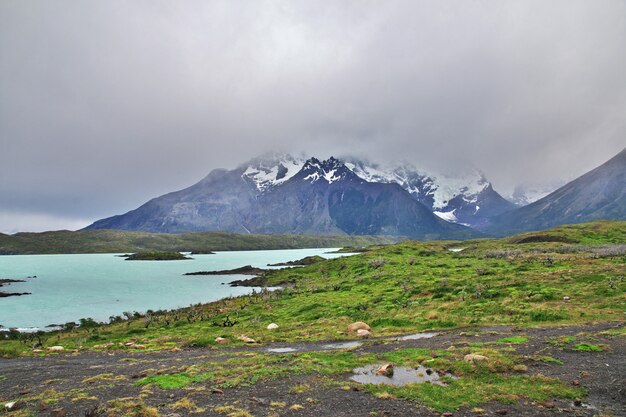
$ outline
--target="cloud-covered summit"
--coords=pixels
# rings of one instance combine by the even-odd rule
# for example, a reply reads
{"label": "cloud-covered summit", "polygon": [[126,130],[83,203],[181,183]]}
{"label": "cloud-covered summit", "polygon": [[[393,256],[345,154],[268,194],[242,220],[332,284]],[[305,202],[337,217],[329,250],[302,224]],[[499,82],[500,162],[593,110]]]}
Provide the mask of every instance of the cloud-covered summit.
{"label": "cloud-covered summit", "polygon": [[151,196],[182,187],[217,167],[233,168],[239,161],[269,151],[303,151],[322,156],[359,153],[377,161],[407,159],[418,165],[451,166],[466,158],[481,169],[505,193],[519,183],[532,183],[574,178],[620,151],[626,134],[626,19],[625,1],[428,2],[424,1],[355,2],[219,1],[84,2],[27,0],[0,2],[0,220],[0,230],[10,230],[20,217],[46,216],[73,222],[127,210]]}

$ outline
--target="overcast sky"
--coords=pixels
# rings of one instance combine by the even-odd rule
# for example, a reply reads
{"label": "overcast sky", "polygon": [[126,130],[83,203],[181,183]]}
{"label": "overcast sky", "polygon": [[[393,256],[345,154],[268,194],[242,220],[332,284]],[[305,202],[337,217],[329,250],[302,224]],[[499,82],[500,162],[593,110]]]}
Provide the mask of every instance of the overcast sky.
{"label": "overcast sky", "polygon": [[402,159],[446,168],[466,159],[480,169],[504,195],[519,183],[550,182],[573,178],[604,162],[626,146],[626,1],[502,1],[251,1],[63,1],[1,0],[0,5],[0,232],[83,227],[96,219],[131,210],[151,198],[193,184],[216,167],[231,168],[258,154],[276,150],[308,153],[322,157],[334,154],[358,153],[376,161]]}

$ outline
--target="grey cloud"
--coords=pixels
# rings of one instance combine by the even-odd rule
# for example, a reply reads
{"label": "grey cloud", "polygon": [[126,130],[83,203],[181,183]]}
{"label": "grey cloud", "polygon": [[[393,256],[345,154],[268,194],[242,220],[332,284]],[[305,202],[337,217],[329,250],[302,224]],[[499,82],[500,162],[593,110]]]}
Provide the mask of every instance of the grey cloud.
{"label": "grey cloud", "polygon": [[107,2],[6,0],[0,3],[0,209],[53,215],[73,219],[98,218],[131,209],[151,197],[192,184],[216,167],[230,167],[268,150],[301,151],[319,155],[359,153],[372,159],[405,160],[446,167],[466,158],[483,170],[499,189],[510,189],[518,183],[572,178],[610,158],[624,147],[626,103],[626,1],[459,1],[321,2],[254,1]]}

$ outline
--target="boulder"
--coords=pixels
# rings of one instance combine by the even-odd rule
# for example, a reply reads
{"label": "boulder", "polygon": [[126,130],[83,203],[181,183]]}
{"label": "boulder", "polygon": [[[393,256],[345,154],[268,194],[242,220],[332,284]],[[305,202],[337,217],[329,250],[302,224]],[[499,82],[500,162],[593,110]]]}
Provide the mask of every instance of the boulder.
{"label": "boulder", "polygon": [[473,354],[469,354],[465,355],[464,360],[464,361],[472,363],[484,361],[487,361],[488,359],[487,357],[479,354],[477,354],[471,353]]}
{"label": "boulder", "polygon": [[217,337],[215,340],[216,343],[221,344],[225,344],[230,343],[230,339],[221,337]]}
{"label": "boulder", "polygon": [[237,338],[240,340],[244,342],[245,343],[256,343],[256,340],[253,339],[244,335],[241,335]]}
{"label": "boulder", "polygon": [[51,410],[50,415],[52,417],[64,417],[67,415],[67,411],[65,409],[61,408],[59,408]]}
{"label": "boulder", "polygon": [[24,407],[25,403],[24,403],[20,401],[12,401],[14,402],[9,402],[4,404],[5,411],[9,412],[13,411],[18,410]]}
{"label": "boulder", "polygon": [[393,365],[394,364],[388,363],[380,366],[376,371],[376,375],[380,375],[390,377],[394,374]]}
{"label": "boulder", "polygon": [[368,330],[362,329],[358,329],[360,330],[357,330],[357,336],[363,338],[368,338],[373,334]]}
{"label": "boulder", "polygon": [[276,323],[272,323],[267,326],[268,331],[269,330],[274,330],[279,328],[279,327]]}
{"label": "boulder", "polygon": [[369,331],[371,330],[370,326],[363,322],[355,322],[351,324],[347,327],[348,332],[356,332],[359,330],[365,330]]}
{"label": "boulder", "polygon": [[47,348],[47,350],[51,352],[60,352],[65,350],[64,347],[60,346],[52,346]]}

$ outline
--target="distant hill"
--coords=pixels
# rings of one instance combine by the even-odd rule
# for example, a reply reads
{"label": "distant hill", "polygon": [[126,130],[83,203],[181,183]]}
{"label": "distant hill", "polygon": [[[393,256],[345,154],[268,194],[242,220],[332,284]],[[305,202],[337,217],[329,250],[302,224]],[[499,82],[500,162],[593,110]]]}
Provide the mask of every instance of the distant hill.
{"label": "distant hill", "polygon": [[564,224],[581,223],[601,219],[609,219],[622,220],[626,219],[626,148],[614,157],[605,163],[531,204],[497,216],[491,219],[490,223],[484,230],[489,233],[499,235],[505,235],[534,230],[540,230]]}
{"label": "distant hill", "polygon": [[110,230],[91,230],[87,231],[56,231],[37,233],[18,233],[14,235],[0,235],[0,255],[15,254],[125,253],[143,251],[172,251],[205,253],[211,251],[289,249],[327,247],[342,247],[347,246],[360,247],[375,244],[385,244],[397,242],[399,238],[360,236],[356,237],[348,236],[260,235],[241,235],[223,232],[214,232],[179,234],[164,234]]}

